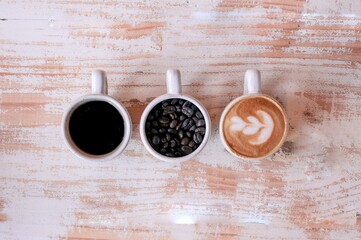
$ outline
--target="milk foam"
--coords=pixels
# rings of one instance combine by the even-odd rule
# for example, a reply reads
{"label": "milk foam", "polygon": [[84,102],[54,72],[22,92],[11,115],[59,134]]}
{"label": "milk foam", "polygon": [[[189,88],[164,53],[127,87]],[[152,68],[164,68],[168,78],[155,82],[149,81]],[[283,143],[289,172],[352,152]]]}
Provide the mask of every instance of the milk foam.
{"label": "milk foam", "polygon": [[[233,132],[237,132],[241,131],[244,135],[254,135],[259,133],[256,139],[249,140],[249,143],[253,145],[259,145],[265,143],[271,136],[274,129],[274,122],[272,118],[269,114],[261,110],[256,111],[257,116],[247,116],[247,122],[242,119],[242,118],[238,116],[234,116],[230,119],[232,123],[229,129]],[[263,119],[262,123],[259,119]]]}

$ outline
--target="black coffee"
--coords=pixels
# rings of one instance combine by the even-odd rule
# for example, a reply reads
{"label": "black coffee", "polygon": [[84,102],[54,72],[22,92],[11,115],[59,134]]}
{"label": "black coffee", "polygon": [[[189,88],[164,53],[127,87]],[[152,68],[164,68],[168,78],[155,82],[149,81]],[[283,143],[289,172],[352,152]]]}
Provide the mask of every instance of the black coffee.
{"label": "black coffee", "polygon": [[184,99],[176,98],[165,100],[157,104],[150,112],[147,118],[146,125],[146,135],[149,143],[157,152],[169,157],[182,157],[190,154],[200,146],[205,136],[206,126],[205,120],[203,115],[196,105],[191,102]]}
{"label": "black coffee", "polygon": [[91,101],[79,106],[70,117],[69,126],[70,135],[74,143],[83,151],[89,154],[96,155],[102,155],[113,151],[122,141],[124,134],[124,122],[122,116],[115,107],[108,103],[103,101]]}

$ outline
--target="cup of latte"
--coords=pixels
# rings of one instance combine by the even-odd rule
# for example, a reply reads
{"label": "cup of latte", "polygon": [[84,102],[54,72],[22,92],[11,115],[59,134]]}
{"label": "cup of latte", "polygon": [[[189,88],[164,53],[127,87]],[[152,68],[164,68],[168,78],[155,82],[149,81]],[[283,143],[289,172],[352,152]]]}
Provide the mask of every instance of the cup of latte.
{"label": "cup of latte", "polygon": [[130,117],[125,107],[113,98],[107,95],[107,79],[104,71],[98,70],[92,70],[92,93],[81,97],[74,101],[70,105],[63,115],[62,124],[62,131],[65,142],[70,150],[78,157],[88,160],[94,160],[98,161],[111,159],[121,154],[126,147],[130,139],[132,130],[132,125]]}
{"label": "cup of latte", "polygon": [[288,121],[285,110],[278,101],[271,97],[260,92],[261,88],[260,71],[251,69],[246,71],[244,81],[244,95],[235,99],[227,105],[222,114],[219,127],[221,140],[224,146],[230,153],[239,158],[246,159],[260,159],[271,155],[279,149],[285,141],[288,130]]}
{"label": "cup of latte", "polygon": [[205,107],[198,101],[194,98],[188,95],[182,93],[181,88],[180,70],[172,69],[167,70],[167,93],[160,96],[151,101],[143,112],[140,123],[140,135],[143,143],[147,150],[155,157],[161,160],[169,162],[181,162],[192,158],[203,149],[210,135],[211,121],[208,113]]}

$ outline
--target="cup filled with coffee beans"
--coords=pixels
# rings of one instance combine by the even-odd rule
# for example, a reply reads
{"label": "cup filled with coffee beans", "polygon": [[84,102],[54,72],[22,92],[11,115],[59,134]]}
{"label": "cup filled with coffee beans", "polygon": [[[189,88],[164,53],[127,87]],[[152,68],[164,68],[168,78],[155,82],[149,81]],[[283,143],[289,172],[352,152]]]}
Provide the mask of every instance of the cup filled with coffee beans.
{"label": "cup filled with coffee beans", "polygon": [[81,158],[89,160],[106,160],[114,158],[123,152],[130,140],[132,125],[130,117],[125,107],[114,99],[107,95],[107,79],[104,71],[98,70],[92,70],[92,94],[83,96],[74,101],[64,113],[62,121],[62,132],[66,143],[70,150],[76,155]]}
{"label": "cup filled with coffee beans", "polygon": [[222,114],[219,127],[220,131],[220,137],[223,144],[230,153],[239,158],[246,159],[260,159],[269,156],[277,151],[285,141],[288,129],[288,121],[285,110],[280,103],[273,98],[260,92],[261,87],[260,72],[254,69],[246,70],[244,82],[244,95],[235,99],[227,105]]}
{"label": "cup filled with coffee beans", "polygon": [[181,82],[179,70],[171,69],[167,71],[167,93],[156,98],[146,107],[142,115],[140,123],[140,135],[143,143],[148,151],[155,157],[161,160],[171,162],[179,162],[189,160],[202,150],[209,138],[211,129],[211,123],[209,115],[205,107],[193,97],[186,95],[181,92]]}

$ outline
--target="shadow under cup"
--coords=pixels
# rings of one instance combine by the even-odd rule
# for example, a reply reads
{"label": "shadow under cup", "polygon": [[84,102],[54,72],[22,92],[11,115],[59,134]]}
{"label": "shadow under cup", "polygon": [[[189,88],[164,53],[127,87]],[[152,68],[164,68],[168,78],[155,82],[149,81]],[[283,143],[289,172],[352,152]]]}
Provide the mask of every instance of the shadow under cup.
{"label": "shadow under cup", "polygon": [[221,138],[228,151],[240,158],[246,158],[255,159],[267,157],[277,151],[285,141],[288,129],[288,123],[285,111],[279,103],[274,99],[268,96],[260,94],[254,94],[240,97],[231,102],[227,107],[222,115],[221,122]]}

